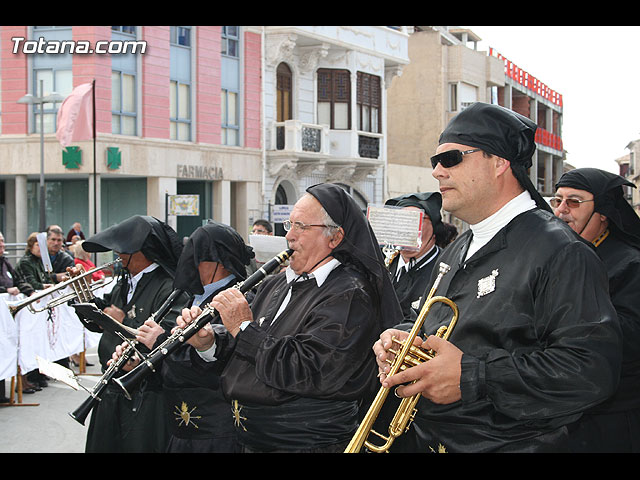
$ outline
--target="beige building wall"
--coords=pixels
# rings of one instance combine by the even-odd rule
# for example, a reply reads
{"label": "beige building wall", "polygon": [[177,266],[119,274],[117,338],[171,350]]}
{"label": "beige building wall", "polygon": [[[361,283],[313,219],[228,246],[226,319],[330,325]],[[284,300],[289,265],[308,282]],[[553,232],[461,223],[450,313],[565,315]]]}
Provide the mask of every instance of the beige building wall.
{"label": "beige building wall", "polygon": [[640,139],[629,142],[626,148],[629,150],[628,159],[629,166],[627,172],[626,178],[630,181],[635,184],[637,188],[631,190],[631,197],[630,202],[636,212],[640,215]]}
{"label": "beige building wall", "polygon": [[[403,68],[402,75],[394,78],[388,92],[388,188],[390,197],[415,192],[434,191],[438,189],[438,182],[433,178],[429,159],[435,152],[440,134],[450,119],[469,103],[473,101],[490,102],[489,87],[493,85],[504,86],[504,63],[496,58],[487,56],[486,52],[467,47],[448,32],[439,30],[425,30],[412,33],[409,38],[409,51],[410,63]],[[456,97],[450,97],[451,85],[455,85]]]}

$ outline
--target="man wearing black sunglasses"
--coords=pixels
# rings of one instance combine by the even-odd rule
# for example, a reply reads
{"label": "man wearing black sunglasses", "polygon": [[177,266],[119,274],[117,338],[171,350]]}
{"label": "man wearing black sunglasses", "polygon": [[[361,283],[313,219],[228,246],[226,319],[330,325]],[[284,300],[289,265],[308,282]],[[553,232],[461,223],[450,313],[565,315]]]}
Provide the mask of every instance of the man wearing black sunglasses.
{"label": "man wearing black sunglasses", "polygon": [[620,371],[621,330],[607,291],[606,271],[592,248],[551,212],[550,207],[534,187],[528,175],[535,149],[536,123],[517,113],[496,105],[474,103],[453,118],[442,134],[432,163],[434,177],[439,181],[443,208],[471,226],[444,250],[438,259],[451,267],[435,294],[450,298],[459,308],[459,319],[448,341],[433,335],[440,326],[449,324],[452,310],[444,304],[433,305],[421,331],[429,338],[414,342],[437,352],[435,358],[386,378],[391,334],[407,336],[399,329],[386,331],[374,346],[383,385],[395,389],[399,397],[422,395],[411,430],[399,443],[403,451],[494,452],[547,452],[568,451],[568,425],[578,419],[585,410],[609,397],[614,392]]}
{"label": "man wearing black sunglasses", "polygon": [[592,408],[571,427],[571,449],[575,452],[640,452],[640,302],[637,297],[640,290],[640,218],[624,198],[623,186],[635,188],[634,184],[619,175],[594,168],[582,168],[566,172],[556,185],[556,195],[550,202],[557,216],[568,223],[580,236],[594,245],[607,270],[610,296],[617,312],[623,335],[623,361],[619,387],[615,394],[605,402]]}

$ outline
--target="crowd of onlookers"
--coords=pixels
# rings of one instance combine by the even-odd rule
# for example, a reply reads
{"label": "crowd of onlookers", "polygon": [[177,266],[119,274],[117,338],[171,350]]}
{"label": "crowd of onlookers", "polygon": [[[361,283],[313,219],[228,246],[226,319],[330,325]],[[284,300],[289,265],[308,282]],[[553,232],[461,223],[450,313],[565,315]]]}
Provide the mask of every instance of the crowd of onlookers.
{"label": "crowd of onlookers", "polygon": [[[33,295],[37,291],[46,289],[67,279],[67,267],[72,267],[77,264],[82,264],[86,271],[95,267],[90,256],[82,247],[85,237],[80,223],[75,222],[66,235],[59,225],[49,225],[46,230],[46,247],[51,265],[51,273],[46,269],[42,257],[41,246],[38,240],[39,231],[31,233],[27,238],[25,251],[23,256],[16,260],[14,267],[5,255],[5,243],[3,235],[0,231],[0,293],[7,293],[15,296],[23,293],[27,297]],[[48,386],[48,378],[37,370],[22,375],[22,393],[34,393]],[[68,368],[72,362],[76,367],[79,363],[79,354],[66,358],[60,359],[55,362]],[[10,402],[6,395],[4,379],[0,383],[0,403]],[[97,271],[92,274],[92,280],[99,280],[105,276],[104,271]]]}

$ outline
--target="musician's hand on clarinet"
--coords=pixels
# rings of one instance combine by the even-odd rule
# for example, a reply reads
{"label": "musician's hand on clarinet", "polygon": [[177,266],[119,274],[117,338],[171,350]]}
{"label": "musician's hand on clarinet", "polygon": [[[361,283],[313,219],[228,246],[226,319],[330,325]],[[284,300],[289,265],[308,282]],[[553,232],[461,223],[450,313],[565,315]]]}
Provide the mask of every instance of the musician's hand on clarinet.
{"label": "musician's hand on clarinet", "polygon": [[[199,351],[205,351],[212,347],[215,341],[215,336],[209,324],[207,324],[187,340],[187,343],[191,345]],[[190,308],[184,308],[181,315],[176,318],[177,327],[172,330],[172,334],[177,328],[184,329],[199,316],[203,312],[198,306],[193,306]]]}
{"label": "musician's hand on clarinet", "polygon": [[252,322],[253,316],[250,307],[244,295],[237,288],[230,288],[220,293],[213,298],[211,304],[219,314],[224,325],[234,338],[240,331],[240,325],[244,322]]}
{"label": "musician's hand on clarinet", "polygon": [[[399,344],[392,341],[394,337],[399,341],[403,341],[408,336],[408,332],[396,329],[388,329],[381,334],[379,340],[375,342],[372,348],[374,352],[378,366],[379,372],[378,376],[381,382],[385,380],[395,356],[389,349],[393,347],[397,350],[400,348]],[[421,346],[422,340],[419,336],[414,341],[414,345]]]}
{"label": "musician's hand on clarinet", "polygon": [[125,316],[125,312],[119,308],[113,305],[112,305],[103,309],[104,313],[105,313],[120,323],[123,323],[124,321]]}
{"label": "musician's hand on clarinet", "polygon": [[138,333],[135,339],[144,345],[151,350],[152,350],[157,338],[164,332],[164,329],[153,320],[149,319],[144,322],[144,324],[137,329]]}
{"label": "musician's hand on clarinet", "polygon": [[384,379],[383,386],[390,387],[416,381],[414,384],[401,386],[396,389],[396,395],[400,397],[410,397],[419,393],[433,402],[439,404],[449,404],[461,399],[460,381],[461,375],[461,360],[463,352],[451,343],[437,336],[432,335],[428,337],[422,346],[424,350],[433,349],[437,355],[432,359],[415,366],[399,372],[392,376]]}
{"label": "musician's hand on clarinet", "polygon": [[[116,362],[129,347],[129,345],[127,342],[123,342],[121,345],[117,345],[111,359],[106,363],[109,365],[114,362]],[[140,362],[140,360],[135,353],[129,357],[128,361],[123,364],[120,368],[123,372],[129,371],[136,367]]]}

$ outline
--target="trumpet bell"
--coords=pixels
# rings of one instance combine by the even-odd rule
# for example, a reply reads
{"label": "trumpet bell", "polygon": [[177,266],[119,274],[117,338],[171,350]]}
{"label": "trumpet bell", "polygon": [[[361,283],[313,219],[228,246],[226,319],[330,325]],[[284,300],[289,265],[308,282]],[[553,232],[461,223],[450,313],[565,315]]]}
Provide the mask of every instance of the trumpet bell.
{"label": "trumpet bell", "polygon": [[[12,316],[15,317],[19,311],[26,307],[33,313],[38,313],[55,307],[75,299],[82,302],[87,302],[95,296],[94,292],[100,288],[115,280],[115,276],[111,275],[110,280],[106,282],[90,282],[90,276],[98,271],[105,270],[114,270],[116,264],[121,262],[119,258],[101,266],[85,271],[80,274],[46,289],[37,292],[22,301],[7,305]],[[62,293],[49,301],[43,308],[36,308],[33,304],[50,295],[62,292],[69,287],[72,289],[67,293]]]}

